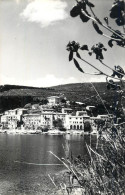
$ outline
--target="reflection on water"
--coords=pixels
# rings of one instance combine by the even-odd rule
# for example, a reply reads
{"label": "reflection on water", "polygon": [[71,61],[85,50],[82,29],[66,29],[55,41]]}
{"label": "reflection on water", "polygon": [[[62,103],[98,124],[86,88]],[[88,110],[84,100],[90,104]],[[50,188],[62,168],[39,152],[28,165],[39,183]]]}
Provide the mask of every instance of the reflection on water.
{"label": "reflection on water", "polygon": [[[68,146],[74,155],[78,155],[79,154],[83,155],[87,155],[85,144],[90,142],[90,136],[86,135],[87,136],[73,135],[57,135],[59,136],[53,135],[14,135],[0,134],[0,194],[4,195],[9,194],[15,195],[22,194],[42,194],[48,194],[43,191],[47,190],[47,186],[52,184],[48,184],[48,179],[47,174],[54,174],[64,169],[63,165],[55,166],[39,166],[16,163],[13,161],[17,161],[26,162],[40,164],[60,164],[60,162],[52,155],[47,151],[51,151],[61,158],[65,155],[64,147],[65,148]],[[94,144],[96,139],[96,136],[91,136],[91,143]]]}

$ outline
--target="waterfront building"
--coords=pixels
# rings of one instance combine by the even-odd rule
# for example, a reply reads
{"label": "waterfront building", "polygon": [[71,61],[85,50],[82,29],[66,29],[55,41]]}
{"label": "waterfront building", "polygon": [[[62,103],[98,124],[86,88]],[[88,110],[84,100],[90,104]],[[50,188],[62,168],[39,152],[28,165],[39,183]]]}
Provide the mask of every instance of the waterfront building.
{"label": "waterfront building", "polygon": [[4,126],[6,124],[8,128],[17,128],[17,125],[18,121],[21,121],[21,115],[17,115],[11,114],[13,115],[8,114],[10,115],[2,115],[1,118],[1,122]]}
{"label": "waterfront building", "polygon": [[43,128],[48,127],[46,128],[52,129],[53,125],[53,115],[54,115],[51,111],[50,113],[48,112],[42,112],[41,115],[41,125]]}
{"label": "waterfront building", "polygon": [[[8,115],[2,115],[1,118],[1,123],[7,123],[8,121]],[[6,111],[6,113],[7,113],[7,112]]]}
{"label": "waterfront building", "polygon": [[0,124],[1,122],[1,118],[3,114],[0,114]]}
{"label": "waterfront building", "polygon": [[8,128],[17,128],[18,123],[21,122],[22,122],[22,115],[26,113],[27,113],[27,109],[19,108],[11,110],[9,110],[4,112],[4,113],[1,117],[1,122],[4,126],[6,124]]}
{"label": "waterfront building", "polygon": [[79,116],[75,115],[77,116],[67,115],[66,117],[66,121],[65,126],[67,129],[74,130],[83,130],[84,128],[84,122],[85,120],[91,118],[88,116],[83,117],[85,116]]}
{"label": "waterfront building", "polygon": [[22,118],[23,123],[24,121],[24,125],[25,127],[34,128],[38,128],[36,127],[41,126],[41,115],[39,114],[24,114]]}
{"label": "waterfront building", "polygon": [[16,115],[17,113],[17,109],[15,109],[11,110],[5,111],[5,114],[10,115]]}

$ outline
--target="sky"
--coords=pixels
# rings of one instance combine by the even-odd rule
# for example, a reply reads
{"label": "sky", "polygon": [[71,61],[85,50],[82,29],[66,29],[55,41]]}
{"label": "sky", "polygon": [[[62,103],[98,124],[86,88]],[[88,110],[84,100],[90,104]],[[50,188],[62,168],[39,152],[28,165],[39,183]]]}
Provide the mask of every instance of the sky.
{"label": "sky", "polygon": [[[104,52],[105,63],[113,68],[115,64],[124,67],[124,49],[119,47],[114,46],[111,50],[107,43],[108,39],[103,37],[95,32],[90,21],[87,23],[82,23],[79,17],[73,18],[69,14],[71,9],[75,3],[75,0],[0,0],[0,85],[7,84],[23,85],[27,86],[44,87],[54,86],[56,85],[72,83],[95,82],[105,81],[105,76],[96,76],[83,74],[76,69],[72,61],[68,62],[68,52],[66,48],[67,43],[74,40],[80,42],[81,45],[88,44],[90,49],[95,43],[102,42],[109,51]],[[109,15],[109,11],[111,8],[113,0],[91,0],[95,5],[94,10],[98,16],[104,22],[103,18]],[[111,74],[111,71],[103,66],[96,60],[94,54],[91,58],[86,52],[80,52],[83,58],[107,73]],[[88,65],[82,62],[80,64],[84,71],[92,73],[96,71]],[[115,29],[117,29],[114,20],[110,19],[110,22]],[[107,30],[105,34],[111,35]]]}

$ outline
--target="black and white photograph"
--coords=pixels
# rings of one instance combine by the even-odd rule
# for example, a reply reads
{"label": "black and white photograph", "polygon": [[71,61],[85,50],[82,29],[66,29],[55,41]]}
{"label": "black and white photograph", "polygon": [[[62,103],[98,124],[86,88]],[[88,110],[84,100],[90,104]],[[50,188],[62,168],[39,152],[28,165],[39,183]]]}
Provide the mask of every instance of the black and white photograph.
{"label": "black and white photograph", "polygon": [[125,195],[125,0],[0,0],[0,195]]}

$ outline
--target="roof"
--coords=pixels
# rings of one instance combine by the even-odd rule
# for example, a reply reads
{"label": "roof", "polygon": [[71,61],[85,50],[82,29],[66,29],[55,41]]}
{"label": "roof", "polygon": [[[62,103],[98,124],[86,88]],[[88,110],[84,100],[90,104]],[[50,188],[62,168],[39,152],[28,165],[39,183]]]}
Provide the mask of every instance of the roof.
{"label": "roof", "polygon": [[55,113],[49,112],[42,112],[41,115],[53,115]]}
{"label": "roof", "polygon": [[98,117],[110,117],[107,115],[98,115]]}
{"label": "roof", "polygon": [[55,109],[48,108],[44,108],[41,110],[48,110],[51,111],[49,110],[53,111]]}
{"label": "roof", "polygon": [[25,114],[22,116],[40,116],[40,114]]}
{"label": "roof", "polygon": [[76,103],[82,105],[86,103],[80,102],[76,102]]}
{"label": "roof", "polygon": [[[77,118],[86,118],[84,116],[80,116],[74,115],[76,116],[71,115],[67,115],[68,117]],[[89,117],[88,115],[87,117]]]}
{"label": "roof", "polygon": [[70,108],[64,108],[62,109],[69,110],[73,110]]}
{"label": "roof", "polygon": [[54,98],[61,98],[58,96],[49,96],[51,97],[47,97],[47,99]]}

